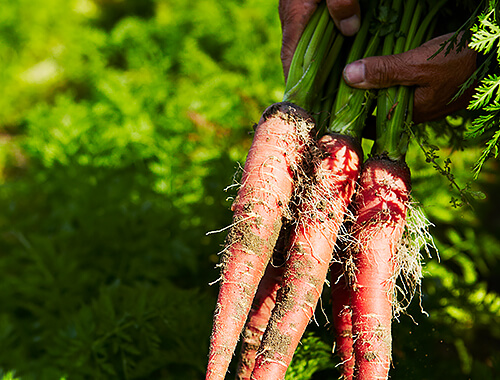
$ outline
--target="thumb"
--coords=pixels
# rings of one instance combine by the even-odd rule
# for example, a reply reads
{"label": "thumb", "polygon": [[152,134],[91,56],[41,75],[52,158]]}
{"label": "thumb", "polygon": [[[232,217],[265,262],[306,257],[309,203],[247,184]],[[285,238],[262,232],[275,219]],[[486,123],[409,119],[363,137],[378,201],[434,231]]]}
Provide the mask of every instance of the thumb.
{"label": "thumb", "polygon": [[411,56],[408,52],[403,54],[369,57],[347,64],[343,72],[343,77],[347,84],[353,87],[363,89],[374,89],[390,87],[397,85],[411,86],[418,83],[418,78],[412,64]]}

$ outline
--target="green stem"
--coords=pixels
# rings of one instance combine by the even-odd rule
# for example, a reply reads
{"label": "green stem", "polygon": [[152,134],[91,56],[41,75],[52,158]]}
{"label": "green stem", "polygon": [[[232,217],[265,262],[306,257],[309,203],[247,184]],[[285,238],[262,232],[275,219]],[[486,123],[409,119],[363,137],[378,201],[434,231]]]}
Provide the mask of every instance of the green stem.
{"label": "green stem", "polygon": [[441,0],[434,4],[432,8],[428,11],[426,16],[420,25],[416,35],[412,42],[412,43],[409,49],[415,48],[422,44],[424,36],[428,35],[435,25],[435,18],[436,14],[444,5],[448,0]]}
{"label": "green stem", "polygon": [[421,2],[417,2],[410,25],[408,29],[403,51],[395,51],[395,54],[401,53],[410,50],[413,43],[413,41],[419,25],[420,25],[420,18],[422,11],[422,7]]}
{"label": "green stem", "polygon": [[[370,91],[351,88],[342,78],[338,86],[338,91],[332,109],[329,131],[339,133],[360,139],[370,105],[373,98]],[[367,56],[375,55],[380,41],[378,31],[371,37],[366,47],[365,47],[368,36],[371,21],[373,17],[373,12],[369,12],[365,17],[362,25],[355,38],[347,57],[346,63],[350,63]]]}
{"label": "green stem", "polygon": [[334,43],[337,34],[335,30],[334,24],[324,3],[321,3],[306,27],[293,57],[283,99],[283,101],[288,101],[296,104],[310,112],[314,105],[317,101],[328,75],[319,74],[323,71],[330,72],[334,62],[329,62],[328,59],[333,54],[332,49],[340,50],[338,43]]}
{"label": "green stem", "polygon": [[292,59],[289,70],[285,89],[285,93],[292,87],[297,84],[304,73],[303,69],[304,65],[304,57],[307,49],[311,40],[312,36],[316,29],[320,19],[321,15],[320,6],[317,11],[313,14],[306,27],[299,41],[293,56]]}
{"label": "green stem", "polygon": [[[376,120],[377,130],[383,129],[384,131],[387,120],[387,116],[391,108],[395,103],[397,92],[397,86],[378,90]],[[390,55],[393,51],[395,43],[395,30],[387,35],[384,39],[382,50],[382,55]],[[391,6],[392,11],[399,15],[403,2],[400,0],[395,0]]]}
{"label": "green stem", "polygon": [[[342,70],[344,66],[344,61],[336,58],[333,67],[324,82],[325,84],[321,101],[316,103],[316,106],[313,110],[313,115],[315,116],[318,133],[321,135],[328,129],[330,118],[330,111],[333,105],[338,86],[342,76]],[[340,33],[337,38],[343,38]]]}
{"label": "green stem", "polygon": [[339,55],[341,51],[344,41],[344,37],[339,33],[337,33],[329,51],[322,66],[321,70],[318,74],[317,78],[317,82],[322,84],[326,84],[328,83],[327,90],[330,91],[331,83],[328,82],[328,80],[331,76],[333,68],[338,62]]}
{"label": "green stem", "polygon": [[313,34],[308,46],[304,55],[304,67],[308,67],[312,62],[314,60],[320,46],[324,41],[326,39],[330,37],[331,33],[327,33],[326,30],[329,25],[333,25],[331,22],[329,13],[323,5],[316,12],[320,14],[320,18],[316,30]]}
{"label": "green stem", "polygon": [[[379,92],[379,97],[377,103],[377,137],[372,152],[375,155],[385,155],[391,159],[396,160],[404,160],[405,155],[408,147],[409,137],[407,133],[407,125],[411,123],[413,112],[413,88],[402,86],[397,86]],[[393,54],[398,54],[414,48],[420,45],[424,36],[428,33],[428,30],[437,12],[447,0],[442,0],[434,4],[420,23],[420,19],[423,9],[422,3],[415,0],[412,0],[405,4],[403,15],[400,28],[400,36],[397,40],[392,53]],[[384,42],[384,54],[391,54],[388,50],[389,41],[386,46]]]}

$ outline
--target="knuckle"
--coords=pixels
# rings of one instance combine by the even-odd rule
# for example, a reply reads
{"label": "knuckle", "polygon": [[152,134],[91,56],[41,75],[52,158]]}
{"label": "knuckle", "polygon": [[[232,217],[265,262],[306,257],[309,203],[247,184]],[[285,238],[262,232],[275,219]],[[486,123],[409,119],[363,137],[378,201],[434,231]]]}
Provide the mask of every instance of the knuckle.
{"label": "knuckle", "polygon": [[383,57],[374,57],[374,58],[366,60],[366,81],[378,87],[390,87],[390,75],[389,73],[390,69],[390,65],[388,62],[388,60]]}
{"label": "knuckle", "polygon": [[408,63],[404,56],[400,55],[387,56],[373,57],[369,65],[367,65],[367,81],[375,85],[383,88],[395,85],[406,84],[407,80]]}

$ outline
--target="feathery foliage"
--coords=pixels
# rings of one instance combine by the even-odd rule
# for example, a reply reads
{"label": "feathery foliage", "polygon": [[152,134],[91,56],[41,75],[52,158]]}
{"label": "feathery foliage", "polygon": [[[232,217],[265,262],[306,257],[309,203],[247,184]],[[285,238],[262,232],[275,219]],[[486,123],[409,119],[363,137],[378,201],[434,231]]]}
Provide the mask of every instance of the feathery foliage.
{"label": "feathery foliage", "polygon": [[479,110],[483,113],[474,119],[471,127],[468,133],[468,137],[475,137],[484,133],[489,130],[493,130],[493,134],[489,139],[479,158],[474,165],[473,172],[476,180],[485,162],[491,157],[498,158],[500,139],[500,75],[498,75],[500,64],[500,26],[497,19],[498,7],[498,0],[490,0],[487,9],[479,16],[476,24],[471,28],[472,34],[469,46],[480,54],[487,55],[488,57],[485,63],[492,64],[497,73],[488,75],[482,79],[468,107],[469,110]]}

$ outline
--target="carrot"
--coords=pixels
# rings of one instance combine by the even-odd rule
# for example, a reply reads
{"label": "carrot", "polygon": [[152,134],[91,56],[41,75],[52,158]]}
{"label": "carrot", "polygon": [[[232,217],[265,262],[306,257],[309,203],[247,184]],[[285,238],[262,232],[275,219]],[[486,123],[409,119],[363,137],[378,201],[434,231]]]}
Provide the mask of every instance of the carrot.
{"label": "carrot", "polygon": [[255,357],[273,309],[276,303],[277,292],[281,285],[285,259],[284,257],[290,234],[290,225],[284,223],[279,236],[273,253],[272,260],[268,265],[259,286],[255,297],[242,335],[242,342],[236,376],[236,380],[250,379],[255,363]]}
{"label": "carrot", "polygon": [[[310,108],[319,94],[315,89],[323,86],[324,77],[317,75],[320,68],[330,70],[325,58],[331,50],[331,43],[335,39],[334,26],[324,3],[319,5],[307,26],[294,54],[285,88],[284,101],[269,107],[263,114],[257,127],[253,142],[246,161],[240,190],[232,207],[233,221],[222,260],[221,281],[211,336],[206,379],[223,379],[248,314],[259,284],[272,253],[282,225],[282,219],[292,217],[288,205],[295,188],[294,181],[300,177],[302,157],[312,141],[313,120],[305,110]],[[261,296],[270,301],[273,297],[274,285],[266,290],[264,285]],[[254,314],[259,314],[258,307]]]}
{"label": "carrot", "polygon": [[[332,264],[330,273],[332,285],[331,295],[333,327],[335,331],[335,350],[340,359],[342,379],[351,380],[353,375],[354,361],[351,315],[350,294],[348,280],[345,273],[346,256],[345,247],[338,244],[336,255],[338,260]],[[342,79],[338,86],[330,117],[329,130],[335,132],[348,135],[361,142],[361,136],[373,97],[373,93],[350,87]],[[369,27],[374,16],[373,7],[364,17],[364,22],[353,43],[346,58],[346,63],[352,62],[360,58],[372,55],[376,52],[381,38],[378,31],[368,38]]]}
{"label": "carrot", "polygon": [[263,278],[260,284],[251,309],[242,336],[242,343],[240,357],[236,375],[236,379],[241,380],[249,380],[255,364],[255,357],[262,340],[262,337],[266,328],[273,309],[276,303],[276,296],[281,283],[284,267],[275,267],[269,264]]}
{"label": "carrot", "polygon": [[[359,182],[359,188],[355,198],[354,206],[356,220],[352,227],[352,236],[355,243],[352,255],[354,266],[354,280],[351,284],[352,329],[354,342],[353,351],[355,361],[354,380],[387,379],[391,361],[392,345],[391,325],[393,314],[396,250],[404,229],[409,191],[410,176],[404,161],[408,140],[404,130],[404,124],[411,121],[411,93],[408,87],[393,87],[379,91],[377,100],[376,137],[372,150],[372,157],[364,165]],[[417,0],[411,0],[407,3],[400,25],[401,36],[394,43],[395,35],[391,33],[385,37],[382,51],[385,55],[404,51],[407,44],[406,37],[411,38],[415,33],[416,22],[412,22],[412,15],[416,21],[421,10]],[[402,8],[402,1],[395,0],[392,5],[395,12]]]}
{"label": "carrot", "polygon": [[[401,258],[397,251],[405,230],[410,188],[410,171],[404,160],[409,140],[406,128],[412,123],[413,90],[408,87],[400,86],[379,90],[377,102],[376,129],[376,138],[372,150],[372,157],[364,164],[359,183],[359,189],[355,199],[356,219],[352,233],[356,244],[353,254],[355,275],[351,290],[352,322],[354,342],[354,355],[355,361],[354,378],[358,380],[387,379],[390,366],[392,341],[391,324],[394,307],[398,305],[395,293],[395,284],[399,271]],[[446,0],[441,0],[432,4],[426,9],[426,4],[417,0],[410,0],[404,3],[400,0],[394,0],[392,4],[392,12],[402,12],[398,35],[391,33],[385,37],[382,50],[382,54],[398,54],[416,47],[420,44],[428,30],[436,13]],[[421,15],[426,15],[421,22]]]}
{"label": "carrot", "polygon": [[364,166],[360,179],[360,188],[356,196],[355,206],[357,211],[357,218],[353,236],[357,243],[354,255],[356,272],[351,294],[353,336],[354,334],[355,380],[379,379],[387,379],[391,361],[391,323],[395,280],[394,276],[397,244],[401,239],[405,226],[410,187],[410,177],[408,167],[401,161],[393,161],[387,158],[370,159]]}
{"label": "carrot", "polygon": [[245,165],[240,189],[231,209],[234,213],[232,227],[228,236],[222,260],[221,283],[215,312],[209,352],[209,360],[205,379],[224,379],[228,367],[260,281],[271,256],[282,225],[282,218],[286,216],[288,204],[293,192],[294,172],[299,166],[303,152],[309,140],[314,125],[312,120],[304,110],[290,103],[283,102],[272,105],[265,110],[256,129],[254,138]]}
{"label": "carrot", "polygon": [[[325,86],[326,94],[322,99],[326,99],[320,107],[332,107],[328,117],[321,117],[322,123],[328,123],[331,134],[324,136],[318,143],[321,158],[311,164],[315,167],[311,182],[302,196],[302,202],[299,206],[297,228],[292,234],[288,260],[287,260],[281,288],[278,292],[277,302],[258,352],[252,379],[280,379],[284,377],[299,341],[308,323],[312,316],[321,293],[336,242],[337,234],[354,191],[362,156],[359,144],[364,123],[367,116],[371,99],[364,90],[353,89],[342,81],[337,91],[333,103],[328,99],[330,92],[329,86]],[[375,51],[379,40],[378,35],[368,40],[369,22],[373,14],[368,13],[365,22],[354,41],[346,58],[349,63],[358,58],[368,41],[367,53]],[[327,57],[332,68],[338,63],[340,43],[336,41],[337,48],[332,47]],[[325,7],[322,13],[328,15],[328,11]],[[331,82],[336,83],[338,78],[333,77]]]}
{"label": "carrot", "polygon": [[[367,38],[375,7],[370,7],[358,34],[352,41],[348,55],[339,54],[345,39],[335,31],[325,2],[321,2],[302,35],[293,58],[285,88],[284,101],[268,108],[261,117],[244,169],[242,184],[232,208],[234,216],[223,257],[220,289],[214,317],[206,379],[223,379],[244,324],[247,319],[238,377],[257,379],[283,379],[300,339],[315,310],[332,257],[338,232],[353,193],[360,168],[361,154],[358,149],[362,131],[373,99],[373,92],[353,89],[337,77],[338,69],[346,63],[375,54],[382,35],[390,34],[384,43],[384,51],[396,41],[393,53],[399,53],[414,46],[423,36],[442,0],[429,11],[417,32],[418,22],[424,6],[416,0],[409,0],[405,5],[399,33],[394,33],[393,25],[378,27],[371,38]],[[395,277],[394,258],[396,246],[403,233],[409,189],[409,177],[403,160],[409,142],[403,126],[411,121],[412,92],[406,88],[381,90],[377,103],[377,138],[372,153],[377,159],[370,160],[365,166],[359,195],[356,199],[357,223],[353,233],[359,242],[356,246],[356,278],[349,296],[341,280],[332,291],[334,299],[334,321],[345,380],[351,378],[354,359],[354,375],[357,379],[386,378],[390,362],[390,328]],[[290,239],[284,271],[268,266],[285,218],[296,223]],[[305,110],[313,110],[319,121],[331,134],[324,136],[314,151],[311,136],[314,123]],[[391,13],[402,9],[403,0],[393,0]],[[352,324],[354,340],[348,332]],[[310,162],[303,157],[312,153]],[[293,196],[293,207],[288,206]]]}
{"label": "carrot", "polygon": [[291,243],[283,277],[283,283],[277,295],[277,301],[257,355],[252,379],[283,379],[298,343],[313,314],[325,281],[338,231],[351,198],[359,172],[360,154],[356,140],[346,136],[336,134],[323,136],[318,143],[320,152],[325,155],[315,167],[313,182],[308,188],[307,196],[299,206],[299,221],[290,239]]}
{"label": "carrot", "polygon": [[345,267],[342,262],[335,262],[330,266],[331,284],[332,317],[335,334],[335,353],[340,357],[340,367],[343,380],[351,380],[353,376],[354,364],[353,342],[352,331],[352,311],[350,299],[350,291],[346,277],[345,271]]}

